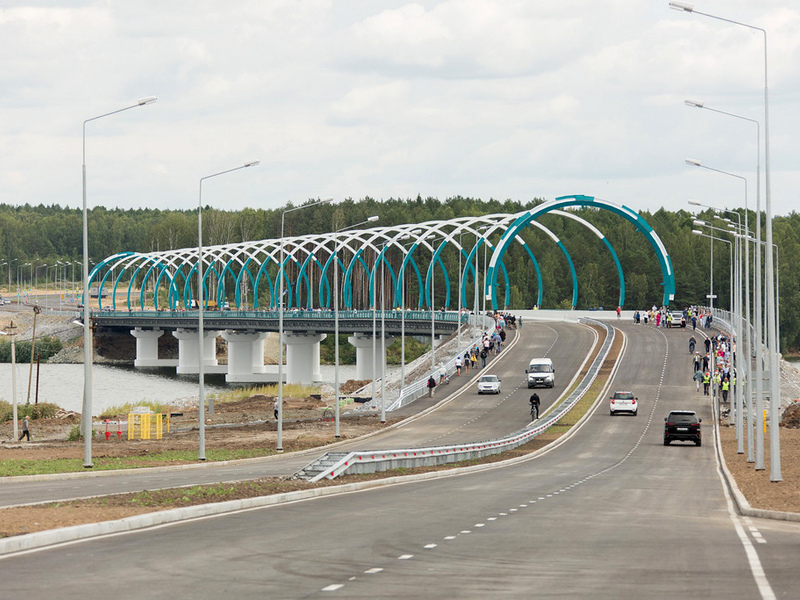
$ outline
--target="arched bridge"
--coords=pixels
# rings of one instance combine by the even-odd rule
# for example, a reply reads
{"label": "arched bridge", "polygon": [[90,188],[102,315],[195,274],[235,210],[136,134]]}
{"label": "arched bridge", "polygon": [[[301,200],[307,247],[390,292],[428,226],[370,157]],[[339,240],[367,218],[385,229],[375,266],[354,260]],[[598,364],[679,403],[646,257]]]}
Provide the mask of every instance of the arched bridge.
{"label": "arched bridge", "polygon": [[[467,314],[509,306],[511,289],[505,258],[512,246],[518,245],[537,277],[537,307],[542,305],[544,287],[541,269],[528,241],[537,230],[552,240],[564,255],[572,278],[572,307],[576,308],[579,294],[576,266],[562,240],[536,219],[548,213],[577,221],[603,242],[614,262],[619,280],[619,306],[625,304],[625,277],[614,248],[598,228],[567,209],[588,207],[608,211],[631,223],[649,242],[661,269],[664,306],[675,297],[675,278],[671,260],[659,236],[639,214],[624,206],[586,195],[564,196],[516,214],[495,214],[325,233],[213,246],[146,253],[123,252],[104,259],[90,272],[90,281],[104,310],[95,313],[94,319],[102,325],[131,328],[137,339],[137,365],[142,366],[164,364],[157,356],[157,337],[170,328],[185,346],[183,372],[192,372],[190,363],[199,364],[199,341],[187,332],[198,327],[197,298],[203,298],[204,318],[215,338],[221,330],[228,344],[241,349],[228,358],[238,362],[227,370],[239,368],[243,377],[263,366],[263,331],[278,330],[278,299],[283,293],[282,309],[288,362],[294,352],[294,360],[310,364],[307,369],[289,368],[287,376],[307,380],[319,370],[319,341],[333,329],[334,315],[341,316],[341,331],[355,334],[349,340],[358,348],[374,345],[376,315],[383,314],[384,335],[396,335],[399,331],[436,336],[454,331]],[[213,338],[201,353],[213,363]],[[198,273],[202,273],[202,296],[198,293]],[[372,365],[372,374],[384,371]],[[370,362],[363,353],[361,363]]]}

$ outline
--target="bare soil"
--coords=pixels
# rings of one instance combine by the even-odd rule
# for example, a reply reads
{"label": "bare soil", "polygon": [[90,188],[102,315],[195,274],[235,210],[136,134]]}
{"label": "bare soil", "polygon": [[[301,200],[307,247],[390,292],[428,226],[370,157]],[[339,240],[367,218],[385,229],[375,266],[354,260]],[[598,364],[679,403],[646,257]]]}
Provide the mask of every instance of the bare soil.
{"label": "bare soil", "polygon": [[720,426],[720,434],[726,465],[736,481],[739,488],[753,508],[786,512],[800,513],[800,462],[797,457],[800,453],[800,429],[780,428],[780,459],[782,482],[771,482],[770,443],[770,431],[764,433],[765,457],[765,470],[755,471],[755,463],[747,463],[747,439],[744,440],[744,454],[738,454],[734,427]]}

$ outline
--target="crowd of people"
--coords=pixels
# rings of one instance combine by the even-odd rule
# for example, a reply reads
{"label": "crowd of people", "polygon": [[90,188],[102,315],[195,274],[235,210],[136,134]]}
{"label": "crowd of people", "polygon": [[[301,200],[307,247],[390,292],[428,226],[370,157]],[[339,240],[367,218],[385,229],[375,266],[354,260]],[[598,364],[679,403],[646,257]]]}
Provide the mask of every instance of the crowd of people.
{"label": "crowd of people", "polygon": [[696,350],[696,342],[692,336],[689,341],[689,350],[692,355],[692,376],[699,394],[702,385],[703,394],[711,396],[724,402],[728,402],[729,393],[735,390],[736,384],[735,355],[735,342],[725,334],[720,333],[714,336],[706,337],[703,343],[703,352]]}
{"label": "crowd of people", "polygon": [[696,306],[691,306],[679,311],[677,310],[670,310],[667,306],[658,307],[653,305],[651,309],[643,311],[635,310],[633,316],[633,320],[635,324],[649,324],[659,327],[686,327],[690,326],[695,331],[699,325],[702,329],[712,328],[713,318],[712,314]]}
{"label": "crowd of people", "polygon": [[[498,312],[489,314],[494,320],[494,327],[483,333],[481,339],[465,351],[463,355],[459,354],[455,359],[455,375],[468,374],[471,369],[479,370],[486,367],[492,356],[500,353],[507,336],[506,329],[515,329],[522,326],[522,318],[506,312]],[[431,374],[427,383],[429,396],[433,396],[435,387],[440,384],[449,382],[445,367],[440,362],[437,372]]]}

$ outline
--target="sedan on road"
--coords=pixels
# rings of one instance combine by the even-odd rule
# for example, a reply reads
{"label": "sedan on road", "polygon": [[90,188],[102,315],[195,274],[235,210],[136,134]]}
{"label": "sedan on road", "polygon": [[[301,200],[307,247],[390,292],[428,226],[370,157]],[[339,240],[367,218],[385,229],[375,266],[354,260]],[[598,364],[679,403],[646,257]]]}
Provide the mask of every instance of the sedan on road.
{"label": "sedan on road", "polygon": [[670,412],[665,419],[664,438],[664,445],[667,446],[674,440],[683,441],[693,441],[697,446],[701,446],[701,420],[694,411],[682,410],[676,410]]}
{"label": "sedan on road", "polygon": [[610,399],[610,406],[609,404],[610,415],[613,416],[618,413],[628,413],[634,416],[638,415],[638,397],[637,399],[631,391],[617,391]]}
{"label": "sedan on road", "polygon": [[490,393],[497,394],[501,393],[501,380],[495,375],[485,375],[480,377],[478,384],[478,394]]}

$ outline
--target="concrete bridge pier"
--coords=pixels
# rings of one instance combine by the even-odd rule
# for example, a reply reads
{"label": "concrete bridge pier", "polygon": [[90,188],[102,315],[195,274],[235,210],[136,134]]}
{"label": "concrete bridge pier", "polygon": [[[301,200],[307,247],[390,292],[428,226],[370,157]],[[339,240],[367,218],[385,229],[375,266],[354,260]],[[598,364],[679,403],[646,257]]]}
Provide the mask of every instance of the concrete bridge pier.
{"label": "concrete bridge pier", "polygon": [[178,365],[178,361],[174,359],[158,359],[158,340],[165,332],[160,329],[143,329],[138,327],[129,332],[136,338],[136,357],[134,361],[134,366],[138,368],[151,367],[174,367]]}
{"label": "concrete bridge pier", "polygon": [[275,381],[275,377],[267,377],[264,362],[264,346],[263,342],[267,333],[245,332],[236,332],[227,330],[221,335],[228,342],[228,368],[226,379],[227,383],[243,383],[269,381]]}
{"label": "concrete bridge pier", "polygon": [[[370,334],[356,333],[352,336],[348,337],[348,342],[356,348],[356,379],[361,380],[373,380],[373,336]],[[386,363],[386,356],[381,352],[382,346],[379,332],[375,340],[376,345],[375,352],[377,363],[374,378],[378,379],[382,378],[385,371]],[[395,338],[387,335],[384,339],[387,348],[394,342]]]}
{"label": "concrete bridge pier", "polygon": [[[179,354],[177,370],[177,374],[197,374],[199,370],[199,348],[198,331],[180,328],[171,333],[179,342]],[[204,373],[224,373],[228,368],[224,365],[219,365],[216,356],[216,339],[219,335],[219,331],[204,329],[203,355]]]}
{"label": "concrete bridge pier", "polygon": [[309,384],[321,380],[320,365],[320,342],[326,338],[327,334],[284,332],[284,342],[286,346],[286,382]]}

